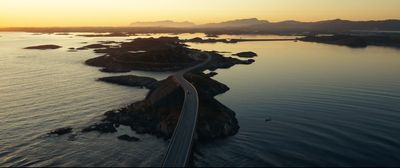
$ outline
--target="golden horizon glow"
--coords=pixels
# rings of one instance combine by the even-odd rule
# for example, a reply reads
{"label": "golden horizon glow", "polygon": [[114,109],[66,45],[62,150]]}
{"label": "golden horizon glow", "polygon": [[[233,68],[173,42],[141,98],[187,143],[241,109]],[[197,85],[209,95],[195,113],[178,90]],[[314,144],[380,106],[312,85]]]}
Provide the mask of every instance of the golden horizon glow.
{"label": "golden horizon glow", "polygon": [[135,21],[157,21],[161,20],[190,21],[198,24],[223,21],[235,19],[252,18],[273,21],[295,20],[302,21],[314,21],[334,19],[338,18],[350,20],[369,20],[400,19],[400,14],[399,10],[400,0],[299,0],[189,0],[150,0],[146,1],[138,0],[0,0],[0,27],[46,27],[55,26],[59,27],[66,26],[126,26]]}

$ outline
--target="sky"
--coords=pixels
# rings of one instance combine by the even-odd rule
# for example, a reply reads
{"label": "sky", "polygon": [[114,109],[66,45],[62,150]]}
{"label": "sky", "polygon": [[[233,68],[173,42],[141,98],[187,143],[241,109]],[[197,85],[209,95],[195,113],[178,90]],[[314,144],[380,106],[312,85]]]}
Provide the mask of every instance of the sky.
{"label": "sky", "polygon": [[272,21],[296,20],[301,21],[313,21],[333,19],[338,18],[352,20],[371,20],[394,19],[400,19],[400,0],[0,0],[0,27],[27,27],[66,26],[126,26],[135,21],[156,21],[161,20],[190,21],[198,24],[236,19],[251,18],[255,18]]}

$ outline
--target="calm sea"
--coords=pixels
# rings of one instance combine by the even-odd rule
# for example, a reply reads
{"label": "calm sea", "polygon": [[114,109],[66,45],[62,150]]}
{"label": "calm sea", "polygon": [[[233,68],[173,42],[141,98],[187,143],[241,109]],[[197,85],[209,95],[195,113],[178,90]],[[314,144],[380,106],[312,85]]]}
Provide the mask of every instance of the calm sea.
{"label": "calm sea", "polygon": [[[313,43],[293,42],[247,42],[236,44],[189,44],[194,48],[232,52],[253,51],[259,54],[254,65],[239,65],[227,70],[219,70],[215,79],[228,85],[232,90],[216,98],[235,111],[241,128],[237,135],[210,143],[197,145],[202,155],[196,155],[195,166],[374,166],[400,166],[400,50],[380,47],[371,47],[360,49]],[[159,166],[169,143],[149,135],[137,135],[126,127],[121,127],[117,134],[78,133],[80,128],[97,121],[105,111],[121,107],[144,98],[148,90],[107,84],[95,80],[100,77],[118,75],[99,72],[97,68],[86,66],[82,62],[97,55],[90,51],[68,52],[68,48],[81,46],[107,40],[123,41],[137,37],[78,37],[75,33],[68,35],[34,35],[30,33],[8,33],[2,32],[0,39],[0,166]],[[47,137],[46,133],[53,129],[67,126],[73,126],[75,134],[58,137]],[[44,51],[24,50],[25,46],[52,44],[63,46],[61,49]],[[118,140],[116,137],[122,134],[129,134],[139,137],[143,141],[131,143]],[[173,72],[160,73],[132,72],[130,74],[149,76],[159,79],[164,79]],[[244,38],[283,38],[278,36],[240,36]],[[205,35],[199,34],[183,34],[181,38],[190,38]],[[226,38],[241,38],[237,36],[226,36]],[[155,37],[164,35],[151,35]]]}

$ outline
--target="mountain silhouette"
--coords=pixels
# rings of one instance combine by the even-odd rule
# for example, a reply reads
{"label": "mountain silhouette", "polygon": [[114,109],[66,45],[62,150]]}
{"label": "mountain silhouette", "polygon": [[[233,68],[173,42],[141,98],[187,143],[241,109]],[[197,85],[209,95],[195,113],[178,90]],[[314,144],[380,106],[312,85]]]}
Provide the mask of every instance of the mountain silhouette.
{"label": "mountain silhouette", "polygon": [[400,31],[400,20],[390,20],[354,21],[338,19],[313,22],[302,22],[293,20],[289,20],[280,22],[270,22],[266,20],[260,20],[256,18],[252,18],[248,19],[243,19],[233,20],[216,23],[212,23],[197,25],[193,23],[189,22],[160,21],[154,22],[136,22],[130,25],[133,27],[159,27],[182,28],[214,29],[235,30],[239,30],[248,32],[269,33],[285,33],[322,32],[328,32],[335,33],[339,32],[360,31]]}

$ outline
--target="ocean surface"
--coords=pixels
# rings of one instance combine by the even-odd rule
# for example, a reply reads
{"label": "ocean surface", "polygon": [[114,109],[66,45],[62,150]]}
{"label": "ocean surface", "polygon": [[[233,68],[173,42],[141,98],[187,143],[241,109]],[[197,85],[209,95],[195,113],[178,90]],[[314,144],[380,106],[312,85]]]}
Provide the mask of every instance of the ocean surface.
{"label": "ocean surface", "polygon": [[[227,85],[232,89],[216,98],[236,112],[240,127],[239,133],[235,136],[205,144],[196,144],[201,154],[196,154],[195,166],[400,166],[400,50],[381,47],[370,47],[363,49],[354,49],[346,47],[313,43],[295,42],[245,42],[236,44],[188,44],[193,48],[230,52],[253,51],[259,55],[253,65],[238,65],[226,70],[216,70],[219,74],[213,78]],[[159,166],[169,143],[149,135],[137,135],[127,127],[121,127],[116,134],[78,133],[81,128],[99,120],[103,113],[109,110],[121,107],[144,98],[148,90],[103,83],[95,80],[100,77],[118,75],[103,73],[96,68],[84,65],[83,61],[96,56],[91,50],[68,52],[69,47],[80,47],[100,41],[122,41],[139,37],[151,37],[147,34],[129,37],[81,37],[74,33],[66,35],[0,32],[0,166]],[[50,137],[46,135],[52,129],[71,126],[75,129],[73,134],[57,137]],[[21,48],[43,44],[55,44],[64,47],[56,50],[25,50]],[[174,72],[156,73],[136,71],[128,73],[162,79]],[[123,134],[129,134],[141,138],[140,142],[130,142],[120,141],[116,137]],[[224,38],[291,38],[276,36],[224,36]],[[205,35],[201,34],[182,34],[180,38],[191,38]],[[152,37],[164,36],[167,34],[157,34]],[[223,53],[229,57],[232,53]]]}

